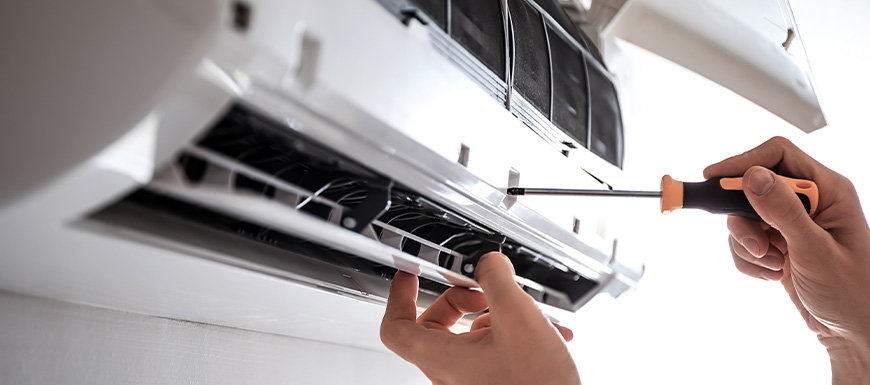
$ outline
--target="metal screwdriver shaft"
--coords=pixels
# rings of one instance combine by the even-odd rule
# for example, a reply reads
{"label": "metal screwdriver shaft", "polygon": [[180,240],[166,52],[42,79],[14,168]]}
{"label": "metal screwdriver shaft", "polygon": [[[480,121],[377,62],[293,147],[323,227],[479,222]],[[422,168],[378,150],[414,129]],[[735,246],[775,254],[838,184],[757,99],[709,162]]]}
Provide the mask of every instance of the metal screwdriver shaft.
{"label": "metal screwdriver shaft", "polygon": [[585,189],[565,189],[543,188],[528,188],[514,187],[506,189],[507,195],[571,195],[594,196],[606,196],[629,197],[643,197],[658,198],[662,196],[661,191],[643,191],[621,190],[607,190]]}

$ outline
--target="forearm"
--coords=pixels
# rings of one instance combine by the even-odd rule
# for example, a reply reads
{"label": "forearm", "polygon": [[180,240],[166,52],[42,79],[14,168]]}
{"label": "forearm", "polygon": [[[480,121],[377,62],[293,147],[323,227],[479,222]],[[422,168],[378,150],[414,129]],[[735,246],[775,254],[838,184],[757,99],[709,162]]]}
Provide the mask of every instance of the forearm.
{"label": "forearm", "polygon": [[825,338],[820,340],[826,347],[829,353],[832,373],[832,384],[837,385],[870,384],[870,346],[863,344],[858,344],[850,342],[844,339]]}

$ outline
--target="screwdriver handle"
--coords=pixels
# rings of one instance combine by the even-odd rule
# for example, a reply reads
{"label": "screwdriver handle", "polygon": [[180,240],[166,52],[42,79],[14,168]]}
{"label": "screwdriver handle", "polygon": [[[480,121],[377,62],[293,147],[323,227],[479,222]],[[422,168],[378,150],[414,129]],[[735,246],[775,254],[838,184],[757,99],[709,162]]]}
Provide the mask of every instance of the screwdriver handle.
{"label": "screwdriver handle", "polygon": [[[712,178],[703,182],[683,182],[675,180],[666,174],[662,179],[661,187],[662,191],[661,209],[664,214],[680,208],[691,208],[704,210],[711,213],[739,216],[759,221],[763,221],[751,205],[743,192],[743,177],[722,177]],[[776,175],[788,184],[794,190],[809,215],[814,215],[818,207],[818,186],[811,180],[790,178]]]}

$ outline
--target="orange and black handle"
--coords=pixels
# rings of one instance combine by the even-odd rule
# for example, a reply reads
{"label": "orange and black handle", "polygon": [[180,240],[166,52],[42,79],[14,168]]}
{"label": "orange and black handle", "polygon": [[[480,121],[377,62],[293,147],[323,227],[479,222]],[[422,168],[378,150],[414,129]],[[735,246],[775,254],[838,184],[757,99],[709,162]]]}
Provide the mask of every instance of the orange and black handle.
{"label": "orange and black handle", "polygon": [[[682,208],[691,208],[704,210],[712,213],[738,216],[760,221],[760,217],[751,206],[742,189],[743,177],[712,178],[703,182],[683,182],[675,180],[666,174],[662,179],[661,186],[662,195],[661,200],[661,209],[664,214]],[[818,207],[818,188],[814,181],[777,176],[788,183],[795,192],[809,215],[814,215]]]}

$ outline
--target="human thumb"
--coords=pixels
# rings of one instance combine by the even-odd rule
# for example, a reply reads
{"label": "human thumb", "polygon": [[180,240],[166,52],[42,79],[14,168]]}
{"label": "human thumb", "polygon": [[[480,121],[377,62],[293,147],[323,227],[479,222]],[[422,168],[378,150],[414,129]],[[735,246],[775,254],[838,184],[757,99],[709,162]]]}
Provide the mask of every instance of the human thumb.
{"label": "human thumb", "polygon": [[760,166],[752,166],[743,176],[743,188],[748,200],[755,210],[764,221],[780,231],[787,242],[794,243],[813,242],[821,230],[812,220],[794,190],[783,179],[776,176],[772,171]]}

